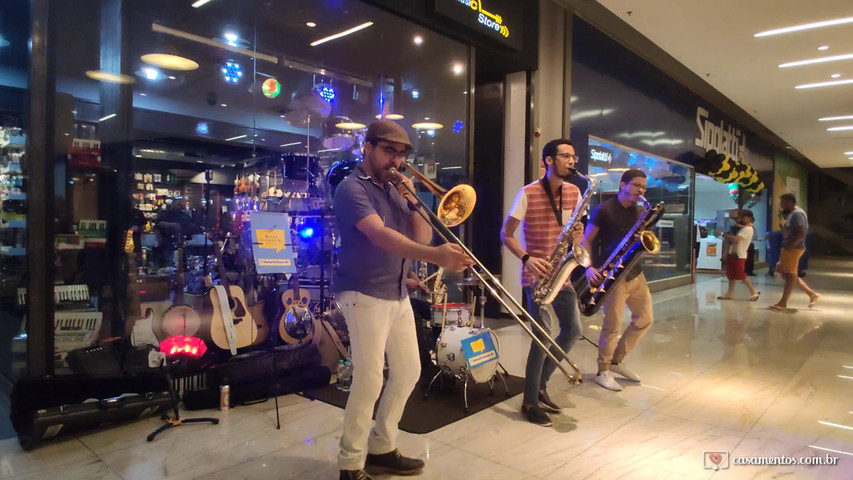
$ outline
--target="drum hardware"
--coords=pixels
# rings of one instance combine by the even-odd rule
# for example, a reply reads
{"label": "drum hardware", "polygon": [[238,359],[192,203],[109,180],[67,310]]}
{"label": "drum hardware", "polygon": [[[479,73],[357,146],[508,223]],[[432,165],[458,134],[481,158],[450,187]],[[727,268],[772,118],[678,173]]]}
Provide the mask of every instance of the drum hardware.
{"label": "drum hardware", "polygon": [[[403,195],[416,210],[430,225],[443,240],[457,244],[475,263],[476,267],[472,269],[473,275],[479,279],[485,289],[505,308],[532,340],[557,366],[566,376],[571,384],[581,383],[580,375],[572,375],[562,364],[562,359],[571,365],[571,361],[565,351],[560,348],[549,334],[506,289],[483,264],[450,229],[463,223],[473,211],[476,201],[476,193],[470,185],[461,184],[449,190],[440,187],[410,165],[403,163],[399,170],[410,170],[421,183],[437,197],[441,199],[436,213],[426,207],[420,202],[412,199],[418,197],[415,191],[399,177],[403,176],[399,171],[391,170],[398,177],[395,183],[402,184],[407,191]],[[522,317],[542,334],[557,354],[553,353],[546,344],[535,335]]]}

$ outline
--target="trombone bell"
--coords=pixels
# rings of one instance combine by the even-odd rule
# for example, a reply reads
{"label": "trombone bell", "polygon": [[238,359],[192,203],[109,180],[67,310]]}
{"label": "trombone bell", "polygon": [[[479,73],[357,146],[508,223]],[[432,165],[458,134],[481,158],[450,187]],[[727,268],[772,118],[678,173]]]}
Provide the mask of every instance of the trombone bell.
{"label": "trombone bell", "polygon": [[456,186],[449,190],[443,188],[428,178],[413,166],[404,163],[399,166],[398,172],[409,171],[435,196],[441,200],[436,214],[442,224],[449,228],[457,226],[463,223],[472,213],[476,203],[476,192],[470,185],[462,184]]}

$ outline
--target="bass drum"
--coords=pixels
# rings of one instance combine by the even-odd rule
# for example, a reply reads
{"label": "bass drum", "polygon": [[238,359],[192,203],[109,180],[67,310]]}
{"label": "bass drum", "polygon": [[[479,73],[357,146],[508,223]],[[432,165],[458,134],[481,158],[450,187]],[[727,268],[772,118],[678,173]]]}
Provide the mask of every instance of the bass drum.
{"label": "bass drum", "polygon": [[326,176],[326,179],[330,187],[330,192],[333,197],[337,185],[355,169],[359,162],[358,160],[344,160],[336,163],[331,166]]}
{"label": "bass drum", "polygon": [[347,151],[356,145],[357,141],[351,130],[347,130],[337,127],[338,124],[352,124],[352,120],[348,117],[344,116],[332,116],[325,120],[323,127],[324,136],[322,143],[324,149]]}
{"label": "bass drum", "polygon": [[[498,338],[494,332],[489,329],[477,330],[466,327],[459,328],[451,327],[444,330],[443,342],[437,343],[437,358],[439,367],[446,369],[455,376],[462,377],[467,376],[477,383],[484,383],[491,379],[496,372],[500,355],[500,346]],[[462,347],[462,341],[484,332],[489,333],[495,346],[496,355],[490,360],[471,369],[467,365],[467,359]]]}

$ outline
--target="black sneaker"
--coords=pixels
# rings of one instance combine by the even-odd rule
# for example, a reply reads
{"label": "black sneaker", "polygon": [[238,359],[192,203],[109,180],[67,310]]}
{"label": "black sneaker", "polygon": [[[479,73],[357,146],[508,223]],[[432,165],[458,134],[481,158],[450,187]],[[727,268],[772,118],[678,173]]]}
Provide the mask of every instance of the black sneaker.
{"label": "black sneaker", "polygon": [[386,473],[396,475],[414,475],[420,473],[426,464],[420,459],[404,457],[400,454],[399,450],[396,449],[385,454],[368,454],[366,460],[366,467],[373,473]]}
{"label": "black sneaker", "polygon": [[373,478],[367,474],[364,470],[341,470],[339,478],[341,480],[373,480]]}
{"label": "black sneaker", "polygon": [[539,402],[539,406],[545,411],[549,413],[561,413],[561,408],[551,400],[546,390],[540,390],[538,397]]}
{"label": "black sneaker", "polygon": [[553,426],[549,416],[539,406],[529,407],[522,405],[521,411],[528,421],[531,423],[545,427]]}

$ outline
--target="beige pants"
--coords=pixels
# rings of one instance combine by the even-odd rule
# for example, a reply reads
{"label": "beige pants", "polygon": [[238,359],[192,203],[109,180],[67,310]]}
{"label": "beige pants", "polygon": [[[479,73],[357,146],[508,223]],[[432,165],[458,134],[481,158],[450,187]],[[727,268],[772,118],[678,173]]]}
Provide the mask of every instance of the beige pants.
{"label": "beige pants", "polygon": [[[643,273],[632,279],[620,282],[611,292],[603,306],[604,317],[599,344],[599,351],[598,362],[600,371],[608,369],[611,363],[621,363],[626,355],[633,349],[641,338],[647,333],[653,322],[652,298]],[[626,303],[631,312],[631,323],[618,340],[624,309]]]}

